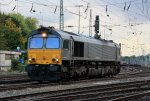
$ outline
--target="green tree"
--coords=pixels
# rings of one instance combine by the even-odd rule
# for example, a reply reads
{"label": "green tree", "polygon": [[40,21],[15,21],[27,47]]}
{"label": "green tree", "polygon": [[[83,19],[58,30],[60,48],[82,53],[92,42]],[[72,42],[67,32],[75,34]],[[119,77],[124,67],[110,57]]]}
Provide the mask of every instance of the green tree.
{"label": "green tree", "polygon": [[9,14],[9,15],[16,24],[16,26],[21,28],[21,35],[22,33],[21,42],[22,40],[21,44],[22,42],[21,49],[26,49],[27,38],[30,33],[31,33],[31,31],[35,30],[37,27],[38,20],[36,18],[26,17],[25,17],[20,14],[13,13]]}
{"label": "green tree", "polygon": [[4,33],[4,38],[5,38],[7,43],[7,47],[9,47],[11,49],[16,49],[17,46],[21,46],[22,45],[21,38],[22,37],[21,34],[21,29],[17,27],[15,23],[13,22],[11,18],[7,18],[9,19],[5,20],[5,27],[6,29]]}
{"label": "green tree", "polygon": [[5,37],[4,39],[4,34],[6,27],[5,29],[4,22],[7,17],[5,14],[1,13],[0,14],[0,50],[8,50],[10,48],[7,47],[7,43]]}
{"label": "green tree", "polygon": [[[36,26],[38,22],[38,20],[34,18],[30,17],[27,17],[25,20],[29,30],[29,32],[31,32],[37,28],[37,26]],[[26,34],[29,35],[31,33]]]}
{"label": "green tree", "polygon": [[5,38],[0,34],[0,50],[9,50],[8,46],[7,48],[7,43]]}
{"label": "green tree", "polygon": [[18,13],[19,14],[14,13],[10,13],[9,15],[15,23],[17,27],[20,27],[22,32],[20,33],[24,36],[26,36],[30,31],[28,28],[27,24],[26,24],[24,16],[22,16],[22,15]]}
{"label": "green tree", "polygon": [[29,33],[37,28],[36,25],[37,27],[38,20],[35,18],[29,17],[25,17],[20,14],[12,13],[10,13],[9,16],[12,17],[13,21],[15,22],[17,26],[21,28],[22,32],[22,35],[25,36],[29,35]]}
{"label": "green tree", "polygon": [[29,17],[25,17],[20,14],[12,13],[8,14],[0,13],[0,50],[12,50],[16,49],[17,46],[20,46],[22,50],[23,49],[26,49],[27,38],[28,36],[31,32],[31,31],[35,30],[38,22],[38,20],[34,18]]}

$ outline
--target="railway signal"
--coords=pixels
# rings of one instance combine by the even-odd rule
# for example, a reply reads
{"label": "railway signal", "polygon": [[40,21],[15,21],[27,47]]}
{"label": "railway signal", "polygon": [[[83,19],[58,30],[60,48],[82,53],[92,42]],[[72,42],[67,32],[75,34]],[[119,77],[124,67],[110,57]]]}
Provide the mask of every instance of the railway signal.
{"label": "railway signal", "polygon": [[95,32],[96,34],[99,33],[99,17],[100,16],[96,15],[95,24]]}

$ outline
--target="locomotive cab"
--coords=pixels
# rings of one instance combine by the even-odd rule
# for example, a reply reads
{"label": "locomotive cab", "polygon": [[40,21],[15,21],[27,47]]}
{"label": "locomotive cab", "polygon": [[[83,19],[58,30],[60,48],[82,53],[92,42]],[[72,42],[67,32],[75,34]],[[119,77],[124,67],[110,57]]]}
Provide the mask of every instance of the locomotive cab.
{"label": "locomotive cab", "polygon": [[58,76],[61,71],[61,69],[60,67],[62,63],[61,52],[61,39],[56,33],[45,28],[46,29],[42,28],[40,30],[32,32],[28,39],[28,64],[26,68],[27,71],[29,76],[32,80],[49,80],[58,79],[61,77],[59,76]]}

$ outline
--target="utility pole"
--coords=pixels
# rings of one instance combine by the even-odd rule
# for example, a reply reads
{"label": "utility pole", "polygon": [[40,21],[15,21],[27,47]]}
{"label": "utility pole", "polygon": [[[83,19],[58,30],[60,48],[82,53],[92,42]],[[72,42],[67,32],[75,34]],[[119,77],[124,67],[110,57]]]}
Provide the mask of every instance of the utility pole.
{"label": "utility pole", "polygon": [[90,8],[90,12],[89,25],[89,36],[92,36],[92,10]]}
{"label": "utility pole", "polygon": [[18,0],[17,1],[17,15],[18,13]]}
{"label": "utility pole", "polygon": [[83,7],[83,5],[78,5],[75,7],[79,7],[79,14],[78,27],[78,34],[80,34],[80,7]]}
{"label": "utility pole", "polygon": [[64,20],[63,7],[63,0],[60,0],[60,23],[59,28],[60,30],[64,30]]}

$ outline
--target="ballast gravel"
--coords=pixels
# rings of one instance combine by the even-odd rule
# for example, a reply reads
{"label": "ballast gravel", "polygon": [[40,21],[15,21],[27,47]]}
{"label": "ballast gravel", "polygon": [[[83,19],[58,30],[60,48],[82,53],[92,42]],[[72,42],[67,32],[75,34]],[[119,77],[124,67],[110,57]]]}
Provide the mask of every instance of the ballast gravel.
{"label": "ballast gravel", "polygon": [[129,78],[117,80],[113,80],[101,81],[96,81],[83,83],[79,83],[67,85],[62,85],[50,86],[38,88],[28,88],[21,90],[12,90],[8,91],[0,92],[0,98],[3,97],[14,96],[28,94],[41,92],[54,91],[69,89],[80,88],[92,86],[101,85],[114,84],[119,83],[130,82],[137,81],[141,81],[146,80],[144,81],[150,80],[150,77],[139,77],[135,78]]}

